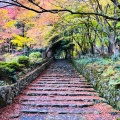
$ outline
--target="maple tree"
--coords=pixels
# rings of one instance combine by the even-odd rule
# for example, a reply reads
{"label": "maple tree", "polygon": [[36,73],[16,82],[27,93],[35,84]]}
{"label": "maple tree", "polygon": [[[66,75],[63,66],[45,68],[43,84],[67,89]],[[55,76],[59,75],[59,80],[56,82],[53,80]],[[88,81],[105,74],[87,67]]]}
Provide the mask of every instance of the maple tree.
{"label": "maple tree", "polygon": [[[116,2],[112,0],[102,1],[104,0],[93,0],[83,1],[75,0],[77,1],[69,0],[61,0],[63,1],[55,0],[41,0],[43,1],[37,0],[26,0],[28,1],[20,0],[16,1],[12,0],[9,2],[4,1],[0,0],[0,3],[4,3],[5,4],[1,7],[12,6],[18,6],[13,8],[17,11],[14,17],[11,18],[13,19],[4,25],[5,28],[5,26],[15,33],[12,29],[15,28],[15,23],[19,32],[19,29],[21,32],[15,34],[23,36],[22,37],[26,38],[31,38],[31,42],[30,42],[34,47],[38,46],[41,47],[45,47],[46,45],[53,44],[58,41],[63,39],[67,41],[67,40],[72,41],[75,45],[76,50],[74,52],[80,51],[84,54],[86,54],[89,50],[93,55],[95,52],[95,50],[99,51],[100,53],[104,53],[104,48],[108,47],[108,51],[110,54],[113,53],[115,54],[116,48],[116,43],[119,37],[119,8],[119,1],[116,0]],[[59,39],[53,40],[51,39],[58,35],[59,35]]]}
{"label": "maple tree", "polygon": [[[115,29],[115,27],[117,23],[117,21],[108,21],[108,20],[104,18],[99,16],[94,16],[93,18],[90,16],[86,16],[88,17],[77,15],[79,16],[73,16],[72,14],[72,18],[70,14],[67,14],[66,17],[62,18],[61,23],[60,25],[60,22],[58,22],[59,26],[59,30],[64,33],[64,27],[67,31],[71,32],[72,30],[74,34],[71,36],[69,33],[69,37],[74,38],[74,39],[81,49],[82,50],[83,48],[86,52],[90,50],[88,49],[91,48],[91,52],[94,53],[95,50],[93,49],[96,49],[100,52],[104,52],[104,46],[107,47],[108,47],[108,52],[111,51],[110,54],[112,53],[116,54],[116,48],[115,43],[116,45],[116,39],[119,34],[119,30]],[[88,6],[92,9],[89,9],[89,11],[93,11],[96,10],[100,12],[108,12],[106,13],[115,15],[114,9],[117,10],[117,8],[114,8],[112,3],[109,1],[104,3],[102,0],[97,2],[95,0],[94,2],[94,6],[92,6],[92,3]],[[79,32],[76,34],[76,29],[78,32],[79,27],[82,28],[82,26],[84,26],[81,32]],[[100,43],[99,45],[102,47],[101,50],[101,51],[95,46],[99,44],[98,43]],[[83,2],[84,10],[87,10],[87,7],[88,5],[84,4]],[[103,8],[102,9],[97,6],[102,5]],[[96,5],[96,9],[92,8]],[[112,48],[110,44],[112,44],[113,47]],[[113,32],[115,33],[114,35],[112,34]],[[115,36],[113,37],[111,39],[111,36]],[[81,8],[77,8],[80,9],[81,11]],[[57,30],[57,28],[54,29]],[[77,40],[76,38],[77,38],[79,39]],[[86,5],[86,9],[85,6],[85,5]],[[74,23],[76,22],[77,24]],[[103,3],[105,4],[102,4]]]}
{"label": "maple tree", "polygon": [[[35,12],[38,13],[43,13],[47,12],[54,13],[64,12],[68,12],[72,14],[90,15],[94,15],[101,16],[107,19],[116,20],[118,20],[119,22],[120,18],[120,17],[112,17],[106,14],[97,12],[92,12],[86,11],[88,12],[81,11],[83,12],[79,11],[74,11],[74,8],[72,11],[70,6],[70,9],[69,6],[64,8],[63,6],[61,7],[58,3],[57,5],[55,4],[56,2],[59,3],[61,3],[57,1],[59,0],[55,0],[55,2],[52,0],[43,0],[42,2],[39,0],[25,0],[27,1],[19,0],[12,0],[8,2],[6,1],[0,0],[0,3],[4,3],[5,4],[1,7],[14,6],[21,7]],[[119,8],[120,8],[119,5],[119,1],[117,0],[107,0],[110,1]],[[72,3],[72,2],[75,3],[72,0],[70,1],[66,0],[64,0],[60,2],[67,3],[65,2]],[[89,1],[84,1],[85,3],[89,4]],[[50,6],[49,8],[48,6],[50,5],[51,6],[51,2],[52,4],[52,10]],[[99,1],[97,0],[93,0],[98,3]],[[78,1],[79,3],[84,2],[82,1]]]}
{"label": "maple tree", "polygon": [[10,16],[8,16],[8,11],[5,9],[1,9],[0,12],[1,19],[0,20],[0,42],[1,54],[3,50],[4,51],[5,48],[4,45],[5,47],[8,43],[7,39],[10,38],[11,38],[11,34],[7,31],[6,30],[5,26],[4,25],[10,20]]}

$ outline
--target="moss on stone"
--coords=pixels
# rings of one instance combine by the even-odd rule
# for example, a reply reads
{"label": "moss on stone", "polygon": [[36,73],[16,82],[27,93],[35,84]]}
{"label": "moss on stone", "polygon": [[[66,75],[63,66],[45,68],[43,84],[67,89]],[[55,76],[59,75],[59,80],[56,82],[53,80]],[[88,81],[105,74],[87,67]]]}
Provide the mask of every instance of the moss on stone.
{"label": "moss on stone", "polygon": [[[98,69],[102,66],[97,67],[97,68],[91,64],[87,65],[86,63],[86,66],[73,60],[72,62],[74,66],[78,71],[79,72],[88,80],[88,82],[92,83],[93,87],[98,91],[100,96],[106,98],[107,102],[108,103],[110,104],[115,108],[120,110],[120,102],[115,102],[117,101],[117,97],[119,97],[120,96],[120,92],[116,92],[119,90],[119,87],[114,86],[116,85],[110,84],[110,75],[108,78],[108,75],[106,76],[107,75],[103,76],[102,73],[101,75],[99,71],[96,70]],[[104,66],[103,65],[101,69],[104,73],[104,70],[108,69],[108,67]],[[112,74],[113,73],[113,69],[112,71],[110,70],[106,72],[108,72],[108,74]],[[114,78],[113,74],[112,77]],[[111,66],[110,68],[112,68]]]}
{"label": "moss on stone", "polygon": [[120,109],[120,101],[119,101],[117,102],[116,103],[117,109]]}
{"label": "moss on stone", "polygon": [[1,95],[0,98],[0,108],[4,107],[6,104],[6,103],[2,97]]}

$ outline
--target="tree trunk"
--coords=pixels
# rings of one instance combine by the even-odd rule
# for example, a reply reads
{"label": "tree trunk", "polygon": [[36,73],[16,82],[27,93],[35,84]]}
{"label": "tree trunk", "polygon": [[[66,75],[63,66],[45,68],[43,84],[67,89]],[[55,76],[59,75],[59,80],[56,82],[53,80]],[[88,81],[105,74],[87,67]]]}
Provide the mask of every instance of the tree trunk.
{"label": "tree trunk", "polygon": [[92,42],[90,43],[91,47],[91,54],[95,55],[93,54],[95,54],[94,47],[94,43]]}
{"label": "tree trunk", "polygon": [[113,43],[112,45],[109,41],[108,52],[108,54],[111,55],[113,54]]}
{"label": "tree trunk", "polygon": [[108,39],[109,37],[109,42],[108,51],[109,55],[115,54],[116,48],[115,42],[116,43],[115,37],[115,33],[113,32],[109,35]]}
{"label": "tree trunk", "polygon": [[25,37],[25,26],[23,22],[22,27],[22,36]]}

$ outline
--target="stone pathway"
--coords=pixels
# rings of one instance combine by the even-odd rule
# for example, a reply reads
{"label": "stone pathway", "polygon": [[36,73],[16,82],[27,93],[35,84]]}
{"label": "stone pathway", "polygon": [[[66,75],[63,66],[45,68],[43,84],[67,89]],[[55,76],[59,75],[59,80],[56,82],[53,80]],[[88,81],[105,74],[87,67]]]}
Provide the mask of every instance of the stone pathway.
{"label": "stone pathway", "polygon": [[20,95],[16,97],[13,104],[7,106],[7,107],[0,109],[0,120],[116,120],[116,118],[120,118],[120,112],[115,110],[109,105],[105,104],[105,99],[99,97],[98,93],[92,88],[91,84],[87,82],[83,76],[78,74],[74,69],[67,61],[63,60],[57,60],[57,61],[50,65],[50,67],[45,71],[34,81],[24,90],[22,91]]}

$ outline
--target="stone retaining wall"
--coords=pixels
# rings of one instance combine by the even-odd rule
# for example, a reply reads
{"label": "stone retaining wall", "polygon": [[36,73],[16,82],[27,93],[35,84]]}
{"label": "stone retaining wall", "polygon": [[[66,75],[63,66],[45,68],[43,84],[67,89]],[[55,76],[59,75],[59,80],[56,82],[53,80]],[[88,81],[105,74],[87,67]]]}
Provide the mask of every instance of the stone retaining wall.
{"label": "stone retaining wall", "polygon": [[89,81],[98,92],[100,96],[104,97],[106,100],[106,102],[115,108],[119,110],[120,110],[120,86],[112,85],[109,84],[109,81],[102,80],[101,76],[100,75],[95,69],[95,68],[88,66],[82,65],[84,64],[77,63],[74,59],[72,62],[75,67],[78,71],[80,73]]}
{"label": "stone retaining wall", "polygon": [[52,58],[48,60],[46,60],[42,62],[40,67],[38,67],[32,71],[28,73],[22,78],[18,80],[17,81],[15,84],[9,85],[4,86],[0,87],[0,108],[6,106],[8,104],[12,103],[15,96],[19,95],[19,94],[21,91],[22,90],[34,80],[44,71],[47,66],[49,66],[49,65],[53,60]]}

